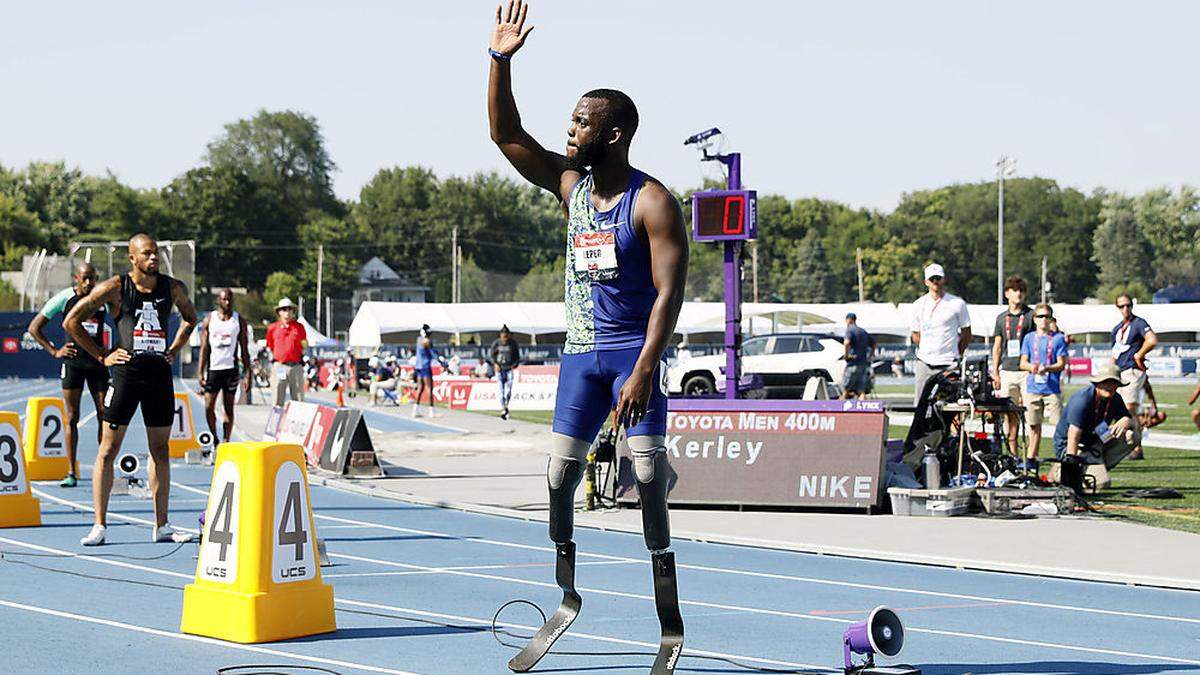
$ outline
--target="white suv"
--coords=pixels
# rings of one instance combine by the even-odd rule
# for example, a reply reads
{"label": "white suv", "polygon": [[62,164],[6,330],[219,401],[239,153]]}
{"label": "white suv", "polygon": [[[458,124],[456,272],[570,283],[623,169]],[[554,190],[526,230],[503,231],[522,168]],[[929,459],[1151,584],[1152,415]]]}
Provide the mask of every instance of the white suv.
{"label": "white suv", "polygon": [[[756,374],[762,377],[764,388],[760,395],[799,398],[808,379],[815,376],[821,377],[829,383],[840,384],[845,367],[843,342],[840,337],[828,334],[784,333],[751,337],[743,342],[741,365],[744,374]],[[691,358],[676,363],[668,370],[667,385],[670,395],[698,396],[715,393],[717,389],[717,382],[724,380],[725,353]]]}

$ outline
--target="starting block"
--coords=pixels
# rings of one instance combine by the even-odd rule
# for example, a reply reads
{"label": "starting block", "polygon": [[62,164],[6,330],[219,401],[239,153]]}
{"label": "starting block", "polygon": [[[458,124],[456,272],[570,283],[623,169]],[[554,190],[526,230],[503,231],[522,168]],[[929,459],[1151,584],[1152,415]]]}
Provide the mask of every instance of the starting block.
{"label": "starting block", "polygon": [[199,449],[201,446],[196,437],[195,427],[193,421],[191,405],[189,396],[185,393],[175,392],[174,413],[169,442],[169,457],[173,459],[186,457],[186,453],[190,450]]}
{"label": "starting block", "polygon": [[185,588],[181,631],[241,643],[269,642],[336,631],[332,587],[322,582],[303,451],[297,444],[273,442],[225,443],[219,446],[204,523],[195,580]]}
{"label": "starting block", "polygon": [[202,464],[213,465],[214,454],[215,450],[214,445],[214,439],[211,433],[207,431],[203,431],[197,435],[198,449],[185,451],[185,463],[190,465],[197,464]]}
{"label": "starting block", "polygon": [[29,480],[60,480],[66,477],[70,470],[65,435],[65,406],[61,398],[53,397],[30,397],[27,403],[24,436],[24,451]]}
{"label": "starting block", "polygon": [[19,429],[19,417],[16,412],[0,411],[0,527],[24,527],[41,525],[40,510],[40,503],[31,493],[25,467],[24,457]]}

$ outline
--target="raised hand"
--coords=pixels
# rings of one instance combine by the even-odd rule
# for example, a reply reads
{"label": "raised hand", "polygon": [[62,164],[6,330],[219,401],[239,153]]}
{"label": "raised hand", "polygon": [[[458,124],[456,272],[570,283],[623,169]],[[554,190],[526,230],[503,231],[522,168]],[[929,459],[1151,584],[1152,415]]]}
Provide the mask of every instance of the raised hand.
{"label": "raised hand", "polygon": [[526,27],[525,22],[528,4],[520,0],[509,0],[506,7],[503,1],[496,9],[496,21],[490,43],[490,49],[510,57],[522,47],[528,35],[533,29],[532,25]]}

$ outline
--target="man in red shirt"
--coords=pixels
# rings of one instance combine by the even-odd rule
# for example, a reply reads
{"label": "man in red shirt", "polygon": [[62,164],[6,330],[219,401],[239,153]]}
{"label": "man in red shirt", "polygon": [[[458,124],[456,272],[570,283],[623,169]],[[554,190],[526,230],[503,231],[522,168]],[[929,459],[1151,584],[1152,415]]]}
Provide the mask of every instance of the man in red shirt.
{"label": "man in red shirt", "polygon": [[292,400],[303,401],[304,391],[303,351],[307,348],[307,337],[305,327],[296,320],[296,308],[289,298],[282,298],[275,309],[279,320],[269,324],[266,335],[266,341],[274,362],[272,369],[272,379],[274,383],[276,406],[283,406],[289,391]]}

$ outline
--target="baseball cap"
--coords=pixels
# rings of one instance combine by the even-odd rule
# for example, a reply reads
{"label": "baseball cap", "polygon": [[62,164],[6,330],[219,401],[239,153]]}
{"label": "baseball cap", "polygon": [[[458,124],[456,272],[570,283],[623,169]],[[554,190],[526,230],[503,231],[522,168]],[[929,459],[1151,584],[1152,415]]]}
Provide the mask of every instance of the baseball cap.
{"label": "baseball cap", "polygon": [[1107,380],[1114,380],[1119,383],[1121,382],[1120,372],[1115,363],[1109,363],[1105,362],[1098,365],[1089,380],[1092,384],[1098,384]]}
{"label": "baseball cap", "polygon": [[925,267],[924,272],[924,278],[927,280],[935,276],[945,277],[945,273],[944,268],[939,264],[933,263]]}

